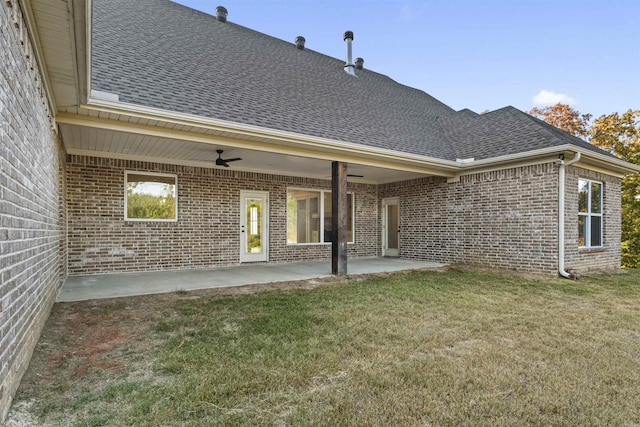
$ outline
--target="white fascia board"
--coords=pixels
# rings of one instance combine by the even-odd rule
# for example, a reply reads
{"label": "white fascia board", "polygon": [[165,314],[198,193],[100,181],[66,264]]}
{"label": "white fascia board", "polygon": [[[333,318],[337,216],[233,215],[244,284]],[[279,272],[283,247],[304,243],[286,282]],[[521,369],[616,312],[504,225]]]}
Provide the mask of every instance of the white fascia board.
{"label": "white fascia board", "polygon": [[612,158],[606,155],[586,150],[582,152],[582,158],[580,163],[591,163],[593,162],[603,167],[613,166],[615,171],[617,171],[625,175],[640,173],[640,166],[623,160],[618,158]]}
{"label": "white fascia board", "polygon": [[545,157],[554,154],[558,155],[567,152],[565,151],[580,151],[575,149],[571,150],[570,145],[564,145],[562,146],[558,146],[512,154],[496,157],[478,160],[471,162],[467,162],[460,165],[462,169],[471,170],[488,166],[495,166],[503,164],[507,164],[524,160]]}
{"label": "white fascia board", "polygon": [[460,175],[464,175],[474,173],[479,169],[484,169],[487,167],[495,167],[499,166],[508,167],[509,164],[516,163],[526,160],[530,160],[541,159],[541,162],[549,161],[548,156],[555,155],[580,152],[582,155],[582,163],[589,163],[590,159],[600,166],[604,169],[610,168],[611,172],[627,174],[637,173],[640,172],[640,165],[635,165],[620,159],[569,144],[558,146],[491,158],[465,163],[460,165],[463,171]]}
{"label": "white fascia board", "polygon": [[283,139],[293,143],[312,144],[320,147],[344,149],[353,152],[357,152],[378,157],[387,157],[396,160],[438,167],[449,173],[453,173],[459,168],[459,164],[453,161],[418,155],[331,139],[290,132],[216,119],[206,118],[199,116],[140,106],[122,102],[117,102],[94,98],[90,98],[86,105],[81,105],[81,108],[131,116],[147,119],[209,129],[213,129],[236,134],[240,136],[244,135],[274,139]]}

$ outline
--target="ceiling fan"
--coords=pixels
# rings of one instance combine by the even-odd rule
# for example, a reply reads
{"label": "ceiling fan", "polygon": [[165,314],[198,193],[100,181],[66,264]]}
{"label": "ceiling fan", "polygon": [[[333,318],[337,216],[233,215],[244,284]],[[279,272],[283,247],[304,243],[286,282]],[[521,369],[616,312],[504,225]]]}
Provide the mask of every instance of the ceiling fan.
{"label": "ceiling fan", "polygon": [[222,159],[221,156],[224,150],[219,149],[215,151],[218,153],[218,157],[215,162],[217,166],[229,167],[228,161],[229,162],[243,160],[240,158]]}

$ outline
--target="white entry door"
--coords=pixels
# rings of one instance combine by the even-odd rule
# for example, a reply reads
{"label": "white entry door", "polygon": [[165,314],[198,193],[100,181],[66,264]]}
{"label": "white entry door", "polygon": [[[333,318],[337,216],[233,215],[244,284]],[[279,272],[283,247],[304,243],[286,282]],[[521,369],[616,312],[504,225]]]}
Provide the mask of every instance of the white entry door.
{"label": "white entry door", "polygon": [[389,198],[387,199],[383,199],[383,225],[382,230],[383,234],[382,239],[382,256],[397,257],[399,256],[400,243],[399,238],[399,213],[399,198]]}
{"label": "white entry door", "polygon": [[268,192],[254,191],[241,191],[240,196],[241,201],[240,224],[240,262],[255,262],[268,261],[268,244],[269,240],[268,227]]}

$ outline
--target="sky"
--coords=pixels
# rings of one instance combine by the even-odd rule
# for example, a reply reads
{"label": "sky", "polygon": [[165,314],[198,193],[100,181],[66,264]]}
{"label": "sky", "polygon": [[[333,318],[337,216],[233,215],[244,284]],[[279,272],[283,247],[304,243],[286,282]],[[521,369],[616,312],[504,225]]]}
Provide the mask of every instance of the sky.
{"label": "sky", "polygon": [[225,6],[229,21],[292,43],[299,34],[306,38],[305,47],[339,59],[345,58],[344,30],[354,31],[353,57],[363,57],[365,68],[387,75],[398,82],[424,91],[457,110],[468,108],[477,112],[490,111],[510,105],[524,111],[562,102],[581,112],[598,116],[640,108],[640,0],[439,0],[417,1],[371,0],[217,0],[177,0],[177,2],[213,15],[217,5]]}

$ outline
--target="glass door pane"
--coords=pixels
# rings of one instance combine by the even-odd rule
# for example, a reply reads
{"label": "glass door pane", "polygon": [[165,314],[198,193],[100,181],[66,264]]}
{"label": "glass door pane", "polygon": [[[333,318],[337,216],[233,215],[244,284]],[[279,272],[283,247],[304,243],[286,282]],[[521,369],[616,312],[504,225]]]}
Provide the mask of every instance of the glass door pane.
{"label": "glass door pane", "polygon": [[258,198],[245,198],[246,225],[247,224],[245,236],[246,236],[245,249],[247,254],[252,253],[250,254],[262,253],[263,249],[262,246],[262,218],[263,200]]}
{"label": "glass door pane", "polygon": [[389,204],[391,205],[387,205],[387,249],[398,249],[398,230],[399,224],[398,205],[394,204]]}

